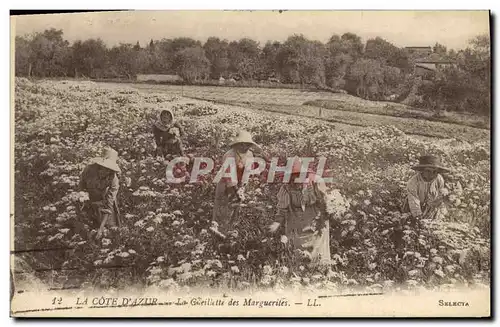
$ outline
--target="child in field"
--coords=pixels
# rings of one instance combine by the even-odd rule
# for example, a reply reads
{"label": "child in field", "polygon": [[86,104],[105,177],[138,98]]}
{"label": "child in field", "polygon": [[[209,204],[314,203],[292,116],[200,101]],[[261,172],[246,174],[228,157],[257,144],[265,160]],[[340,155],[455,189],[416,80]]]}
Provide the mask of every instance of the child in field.
{"label": "child in field", "polygon": [[184,156],[184,151],[181,139],[184,135],[184,131],[178,122],[175,122],[173,112],[167,109],[163,109],[159,114],[157,119],[153,125],[153,133],[156,145],[156,155],[165,157],[169,154],[174,155]]}

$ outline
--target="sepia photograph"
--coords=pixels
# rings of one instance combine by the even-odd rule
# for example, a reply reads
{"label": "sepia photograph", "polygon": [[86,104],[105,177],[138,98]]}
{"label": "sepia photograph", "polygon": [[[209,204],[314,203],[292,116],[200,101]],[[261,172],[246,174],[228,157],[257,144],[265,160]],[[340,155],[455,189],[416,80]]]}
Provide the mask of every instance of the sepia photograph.
{"label": "sepia photograph", "polygon": [[11,128],[10,317],[46,317],[259,317],[390,318],[491,317],[491,116],[491,13],[487,10],[476,11],[206,10],[118,11],[10,14]]}

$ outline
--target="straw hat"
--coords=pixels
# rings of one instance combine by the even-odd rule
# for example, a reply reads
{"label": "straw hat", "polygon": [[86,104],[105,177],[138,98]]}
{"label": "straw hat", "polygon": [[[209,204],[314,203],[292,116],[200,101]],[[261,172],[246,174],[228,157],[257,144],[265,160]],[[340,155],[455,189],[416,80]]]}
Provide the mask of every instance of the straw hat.
{"label": "straw hat", "polygon": [[105,148],[101,157],[97,157],[92,159],[91,162],[119,173],[121,170],[118,165],[117,163],[118,155],[117,151],[111,148]]}
{"label": "straw hat", "polygon": [[240,130],[237,135],[237,136],[233,138],[229,144],[229,146],[232,146],[236,144],[243,143],[248,143],[258,147],[259,145],[253,141],[252,135],[247,131],[243,130]]}
{"label": "straw hat", "polygon": [[451,170],[447,168],[443,166],[442,166],[440,158],[435,156],[429,155],[425,155],[427,156],[421,156],[419,159],[419,164],[412,167],[413,170],[417,170],[418,171],[426,168],[430,168],[435,169],[441,172],[448,172]]}

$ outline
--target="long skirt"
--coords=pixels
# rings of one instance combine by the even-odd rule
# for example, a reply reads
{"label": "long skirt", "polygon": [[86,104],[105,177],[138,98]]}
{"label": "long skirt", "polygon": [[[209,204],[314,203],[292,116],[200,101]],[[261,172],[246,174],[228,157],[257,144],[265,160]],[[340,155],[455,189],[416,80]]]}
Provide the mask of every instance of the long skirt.
{"label": "long skirt", "polygon": [[318,212],[312,207],[306,207],[304,211],[298,209],[288,213],[286,221],[285,233],[293,247],[297,249],[306,250],[311,256],[313,262],[327,263],[331,261],[330,246],[329,221],[326,221],[324,227],[319,231],[314,231],[311,227]]}
{"label": "long skirt", "polygon": [[229,187],[228,189],[227,184],[221,181],[217,184],[215,192],[215,198],[213,212],[213,220],[217,223],[219,227],[219,231],[223,233],[228,231],[232,229],[237,222],[238,208],[230,205],[234,203],[235,194]]}

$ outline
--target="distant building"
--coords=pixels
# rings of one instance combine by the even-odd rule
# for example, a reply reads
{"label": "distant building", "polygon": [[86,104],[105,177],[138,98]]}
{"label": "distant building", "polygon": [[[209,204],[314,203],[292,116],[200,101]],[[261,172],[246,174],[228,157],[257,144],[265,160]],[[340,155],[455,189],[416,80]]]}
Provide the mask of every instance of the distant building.
{"label": "distant building", "polygon": [[432,54],[432,47],[430,46],[421,47],[415,46],[411,46],[409,47],[405,47],[405,50],[408,55],[413,56],[424,56]]}
{"label": "distant building", "polygon": [[158,74],[137,74],[137,78],[136,76],[137,81],[142,82],[152,81],[157,82],[182,82],[183,78],[178,75]]}
{"label": "distant building", "polygon": [[408,55],[410,56],[413,63],[413,73],[417,76],[421,76],[425,78],[433,76],[436,71],[443,68],[455,65],[456,63],[452,61],[446,59],[441,55],[437,53],[433,53],[432,46],[427,46],[425,47],[406,47],[405,49]]}
{"label": "distant building", "polygon": [[433,75],[434,73],[440,69],[442,69],[447,67],[456,66],[456,62],[442,60],[438,61],[426,60],[420,60],[416,62],[415,61],[414,70],[414,74],[417,76],[421,76],[425,77]]}

